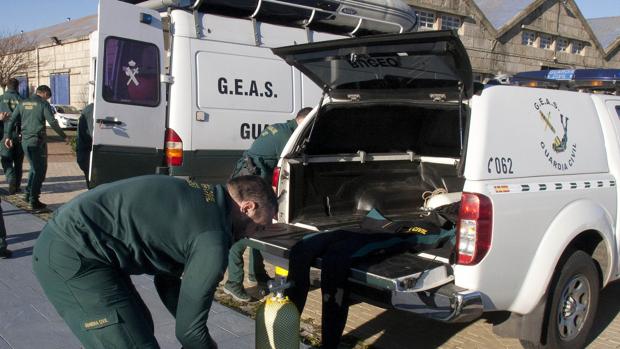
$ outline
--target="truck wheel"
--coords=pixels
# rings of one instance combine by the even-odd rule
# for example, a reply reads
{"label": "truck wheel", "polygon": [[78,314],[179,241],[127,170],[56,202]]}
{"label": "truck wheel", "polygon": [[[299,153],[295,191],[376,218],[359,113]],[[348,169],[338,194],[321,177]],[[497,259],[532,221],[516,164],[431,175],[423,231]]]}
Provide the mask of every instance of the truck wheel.
{"label": "truck wheel", "polygon": [[598,304],[600,285],[599,274],[590,255],[582,251],[574,251],[566,260],[559,273],[552,279],[557,281],[551,287],[548,301],[549,309],[546,315],[546,344],[521,343],[527,348],[564,349],[580,349],[584,347],[589,332],[592,326]]}

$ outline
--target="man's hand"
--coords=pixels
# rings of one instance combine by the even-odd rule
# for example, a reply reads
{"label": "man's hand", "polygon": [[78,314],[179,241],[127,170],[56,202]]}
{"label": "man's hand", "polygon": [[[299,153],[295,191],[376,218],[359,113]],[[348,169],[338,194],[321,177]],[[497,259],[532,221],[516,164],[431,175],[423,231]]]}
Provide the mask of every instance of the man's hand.
{"label": "man's hand", "polygon": [[13,143],[11,139],[10,138],[6,138],[4,141],[4,145],[5,145],[7,149],[11,149],[13,147]]}
{"label": "man's hand", "polygon": [[0,112],[0,121],[5,121],[10,117],[10,113],[8,112]]}

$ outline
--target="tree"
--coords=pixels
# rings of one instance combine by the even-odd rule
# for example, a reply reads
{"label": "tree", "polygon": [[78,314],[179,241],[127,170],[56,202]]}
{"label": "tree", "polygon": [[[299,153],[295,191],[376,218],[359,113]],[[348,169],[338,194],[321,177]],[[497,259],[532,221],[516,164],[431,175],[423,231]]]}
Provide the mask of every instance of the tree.
{"label": "tree", "polygon": [[5,33],[0,33],[0,85],[3,89],[5,88],[9,78],[15,77],[16,75],[26,73],[28,69],[33,67],[36,63],[33,53],[33,50],[37,47],[33,39],[22,33],[15,34]]}

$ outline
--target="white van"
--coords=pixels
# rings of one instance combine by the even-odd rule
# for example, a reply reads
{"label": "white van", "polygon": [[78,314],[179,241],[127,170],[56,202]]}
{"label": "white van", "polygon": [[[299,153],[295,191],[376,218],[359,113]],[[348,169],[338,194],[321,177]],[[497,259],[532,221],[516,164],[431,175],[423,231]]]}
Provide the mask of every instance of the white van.
{"label": "white van", "polygon": [[[223,1],[193,2],[177,0],[149,1],[136,5],[114,0],[100,0],[98,28],[91,46],[95,86],[94,129],[90,176],[92,185],[143,174],[166,173],[176,176],[191,176],[201,181],[222,182],[228,177],[241,154],[261,132],[266,125],[291,119],[299,109],[315,103],[322,91],[317,85],[273,54],[269,48],[339,38],[349,35],[377,32],[399,32],[411,30],[415,23],[415,14],[406,4],[392,0],[383,0],[389,5],[374,19],[359,14],[372,15],[372,11],[324,1],[318,8],[275,0],[227,2]],[[272,22],[289,22],[284,25],[261,22],[262,18]],[[315,21],[316,27],[333,33],[312,30]]]}
{"label": "white van", "polygon": [[468,56],[456,32],[436,31],[349,39],[280,48],[273,51],[323,87],[327,96],[295,132],[283,152],[276,175],[279,204],[278,219],[285,227],[250,241],[252,246],[278,258],[276,263],[285,268],[289,249],[306,234],[320,231],[329,235],[339,228],[356,225],[374,207],[393,220],[421,220],[441,205],[454,203],[460,206],[455,222],[456,243],[434,251],[400,253],[377,261],[354,265],[350,273],[351,291],[375,303],[447,322],[472,321],[484,312],[503,311],[511,314],[493,329],[500,334],[519,338],[529,347],[554,348],[583,348],[597,308],[600,289],[620,277],[620,239],[617,179],[620,175],[620,96],[512,86],[493,86],[475,91]]}

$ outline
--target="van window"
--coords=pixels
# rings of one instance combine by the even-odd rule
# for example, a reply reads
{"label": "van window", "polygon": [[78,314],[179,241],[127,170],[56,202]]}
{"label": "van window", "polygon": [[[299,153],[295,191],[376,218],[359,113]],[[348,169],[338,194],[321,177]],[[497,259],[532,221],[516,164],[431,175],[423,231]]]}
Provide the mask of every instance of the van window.
{"label": "van window", "polygon": [[105,39],[103,88],[102,95],[105,100],[112,103],[128,104],[154,107],[160,104],[160,76],[159,49],[154,44],[138,41],[115,37],[109,37]]}
{"label": "van window", "polygon": [[619,119],[620,117],[620,106],[616,106],[616,111],[618,115]]}

